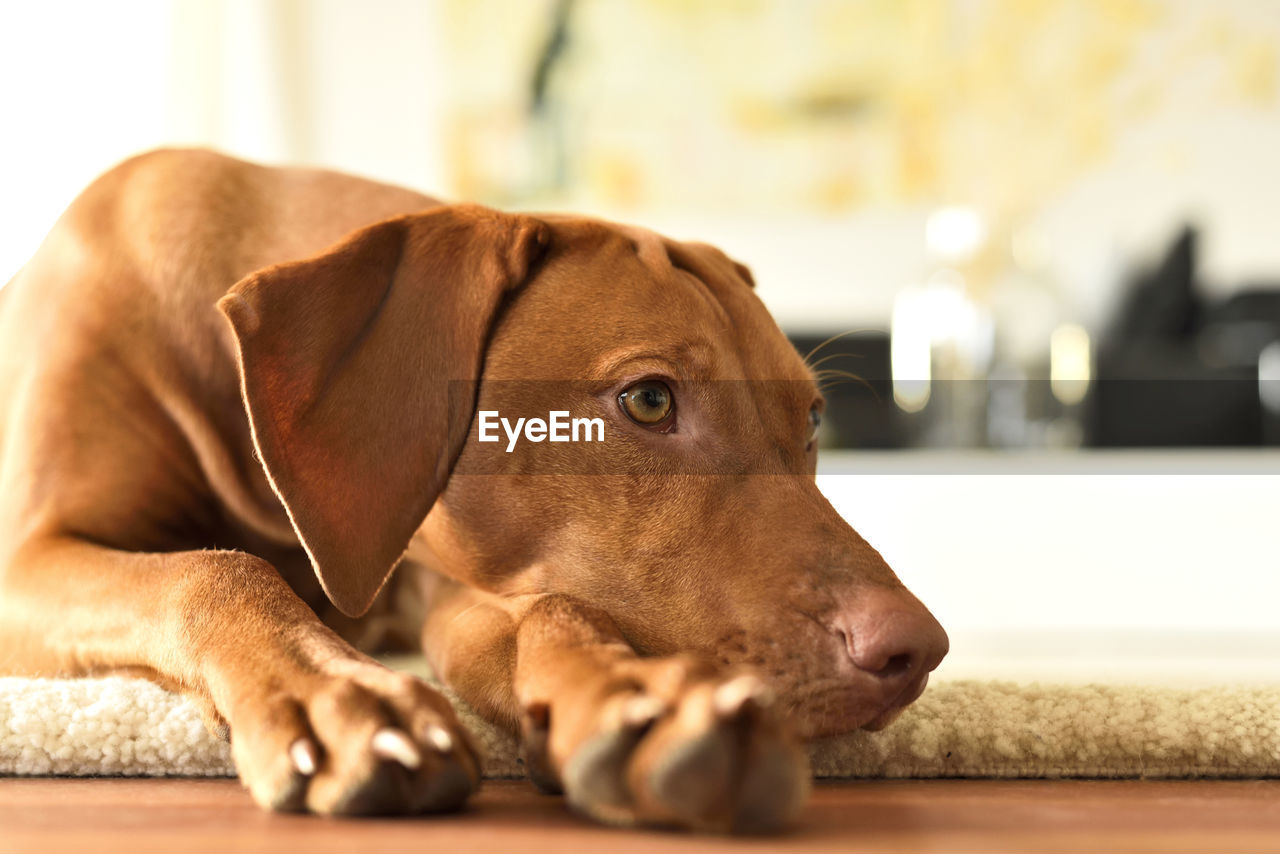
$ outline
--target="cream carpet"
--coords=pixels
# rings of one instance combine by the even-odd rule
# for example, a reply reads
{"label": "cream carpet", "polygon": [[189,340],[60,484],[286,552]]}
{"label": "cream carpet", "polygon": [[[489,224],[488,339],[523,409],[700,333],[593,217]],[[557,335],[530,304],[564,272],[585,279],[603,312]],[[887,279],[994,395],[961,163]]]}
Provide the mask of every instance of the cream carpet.
{"label": "cream carpet", "polygon": [[[814,772],[820,777],[1280,777],[1280,687],[1223,687],[1188,689],[1130,685],[1070,685],[961,680],[938,682],[892,726],[880,733],[858,733],[818,742],[812,749]],[[234,774],[227,745],[207,732],[194,706],[146,681],[121,678],[85,679],[0,679],[0,775],[222,776]],[[486,775],[493,777],[523,776],[513,741],[462,708],[462,717],[486,752]]]}

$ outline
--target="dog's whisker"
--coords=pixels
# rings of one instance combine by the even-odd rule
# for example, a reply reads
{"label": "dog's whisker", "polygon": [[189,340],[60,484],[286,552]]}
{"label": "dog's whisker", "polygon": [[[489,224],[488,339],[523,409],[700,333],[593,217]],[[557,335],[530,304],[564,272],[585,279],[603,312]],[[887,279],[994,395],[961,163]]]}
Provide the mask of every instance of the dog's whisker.
{"label": "dog's whisker", "polygon": [[869,328],[854,328],[831,336],[814,347],[804,356],[804,362],[809,365],[809,360],[827,346],[842,338],[863,332],[873,331]]}
{"label": "dog's whisker", "polygon": [[835,360],[842,358],[849,358],[859,360],[864,358],[863,354],[859,354],[844,352],[830,353],[815,362],[806,364],[812,370],[816,371],[823,365]]}
{"label": "dog's whisker", "polygon": [[854,373],[832,368],[834,369],[824,369],[816,373],[815,376],[822,379],[837,377],[862,382],[867,382],[864,378]]}
{"label": "dog's whisker", "polygon": [[815,380],[819,387],[819,391],[823,393],[842,384],[838,382],[829,384],[828,380],[837,379],[856,383],[862,386],[872,393],[878,403],[881,399],[880,394],[868,380],[855,374],[838,369],[824,369],[815,373]]}

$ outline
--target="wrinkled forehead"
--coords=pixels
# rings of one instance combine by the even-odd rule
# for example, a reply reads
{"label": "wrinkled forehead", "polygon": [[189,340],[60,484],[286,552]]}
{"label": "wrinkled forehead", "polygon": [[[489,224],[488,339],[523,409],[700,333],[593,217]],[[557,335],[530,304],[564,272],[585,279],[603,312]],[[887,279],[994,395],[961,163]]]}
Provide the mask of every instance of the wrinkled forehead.
{"label": "wrinkled forehead", "polygon": [[490,363],[523,350],[521,372],[524,377],[587,378],[631,357],[657,355],[677,362],[698,379],[757,379],[809,381],[810,373],[753,291],[747,272],[724,254],[706,245],[678,242],[642,228],[582,218],[546,216],[554,231],[547,255],[535,275],[508,308],[491,344]]}

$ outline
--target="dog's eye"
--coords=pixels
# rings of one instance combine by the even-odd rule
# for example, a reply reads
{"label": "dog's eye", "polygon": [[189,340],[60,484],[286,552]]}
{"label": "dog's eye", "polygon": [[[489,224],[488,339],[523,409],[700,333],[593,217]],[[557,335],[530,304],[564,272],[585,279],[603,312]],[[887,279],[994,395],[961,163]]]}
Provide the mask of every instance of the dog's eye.
{"label": "dog's eye", "polygon": [[674,414],[674,399],[668,386],[664,383],[654,380],[648,380],[634,384],[619,394],[619,404],[626,414],[635,422],[645,427],[656,427],[661,425]]}
{"label": "dog's eye", "polygon": [[817,436],[822,420],[822,413],[815,407],[809,411],[809,427],[806,442],[806,446],[811,446],[816,440]]}

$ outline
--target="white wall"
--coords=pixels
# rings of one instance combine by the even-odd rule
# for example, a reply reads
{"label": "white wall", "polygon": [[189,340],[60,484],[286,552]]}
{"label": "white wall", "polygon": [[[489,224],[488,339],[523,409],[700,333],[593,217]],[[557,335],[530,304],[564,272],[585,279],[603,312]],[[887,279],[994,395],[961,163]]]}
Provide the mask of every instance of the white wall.
{"label": "white wall", "polygon": [[168,78],[172,8],[164,0],[129,0],[119,3],[7,3],[0,7],[0,32],[6,33],[0,54],[0,201],[0,282],[6,282],[31,253],[63,208],[88,181],[109,164],[171,134]]}
{"label": "white wall", "polygon": [[[0,4],[0,31],[6,34],[0,73],[0,283],[20,266],[70,199],[99,172],[132,153],[162,144],[203,144],[262,160],[325,164],[438,193],[449,193],[445,127],[453,93],[464,91],[443,60],[442,0],[45,0]],[[1219,93],[1193,69],[1182,69],[1177,97],[1114,145],[1096,167],[1047,200],[1032,223],[1056,273],[1090,320],[1102,310],[1126,259],[1153,252],[1183,217],[1195,217],[1207,224],[1206,265],[1211,284],[1224,290],[1252,278],[1280,279],[1280,103],[1212,109]],[[923,278],[931,266],[922,241],[927,208],[873,208],[848,217],[706,216],[697,211],[620,213],[677,235],[714,241],[755,268],[762,295],[784,324],[794,329],[886,324],[896,290]],[[1279,40],[1280,20],[1269,0],[1233,0],[1215,6],[1222,17]],[[1203,7],[1172,1],[1175,16],[1197,23]],[[504,34],[513,22],[494,22],[496,43],[513,40]]]}
{"label": "white wall", "polygon": [[60,212],[98,174],[130,155],[161,145],[204,145],[263,161],[320,164],[435,192],[444,186],[440,100],[449,80],[440,63],[436,0],[173,0],[43,0],[0,4],[0,32],[5,33],[0,69],[0,284],[8,280],[33,252]]}

